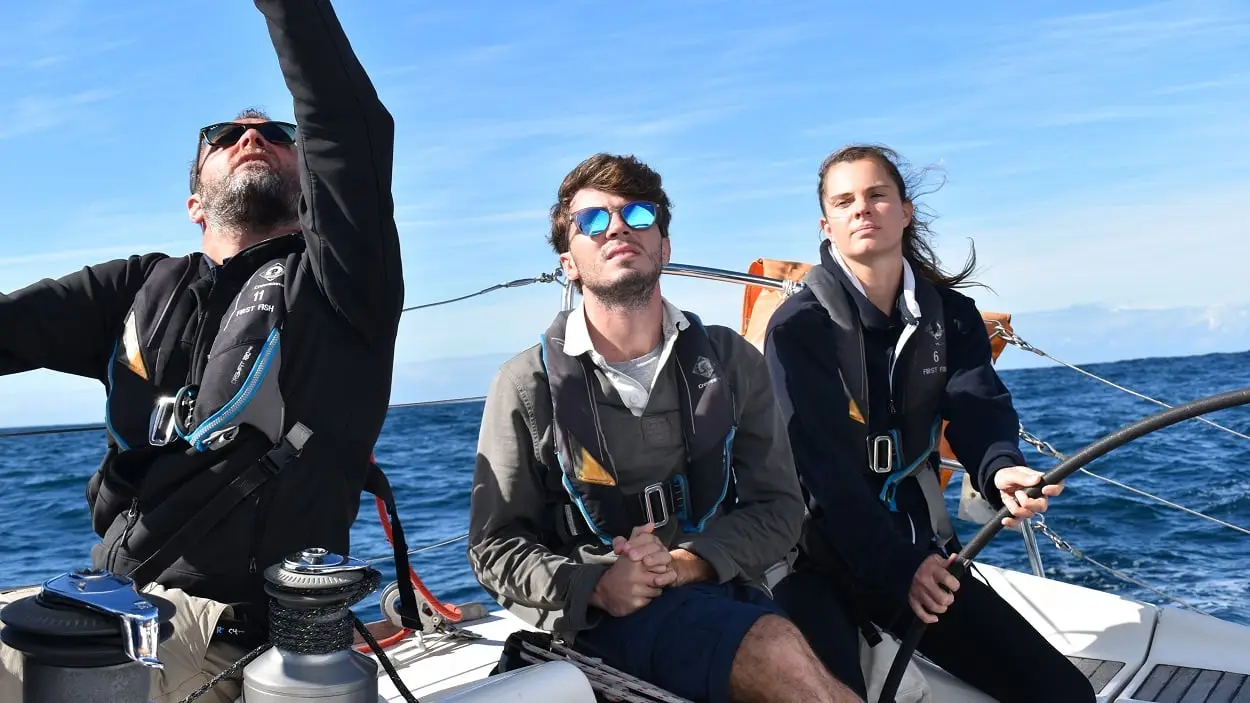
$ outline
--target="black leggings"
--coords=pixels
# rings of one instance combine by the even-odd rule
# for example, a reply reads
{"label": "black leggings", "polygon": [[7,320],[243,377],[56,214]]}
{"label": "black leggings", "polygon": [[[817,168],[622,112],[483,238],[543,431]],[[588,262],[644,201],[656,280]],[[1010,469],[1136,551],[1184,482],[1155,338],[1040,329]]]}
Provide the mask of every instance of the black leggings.
{"label": "black leggings", "polygon": [[[972,573],[964,577],[951,607],[933,624],[927,626],[917,651],[957,678],[1002,702],[1073,703],[1093,702],[1097,698],[1085,676],[1014,609]],[[774,597],[800,629],[833,676],[866,698],[866,688],[859,660],[859,630],[827,576],[801,568],[792,573],[774,588]],[[868,604],[871,619],[901,640],[910,624],[916,619],[906,603],[901,616],[884,602]]]}

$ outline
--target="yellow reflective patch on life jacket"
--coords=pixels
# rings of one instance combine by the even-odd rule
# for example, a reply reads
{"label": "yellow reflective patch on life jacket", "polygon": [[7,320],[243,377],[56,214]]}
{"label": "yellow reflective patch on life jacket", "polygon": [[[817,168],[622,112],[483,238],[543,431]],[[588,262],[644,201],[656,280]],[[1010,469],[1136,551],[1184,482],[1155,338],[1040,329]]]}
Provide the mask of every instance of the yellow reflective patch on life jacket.
{"label": "yellow reflective patch on life jacket", "polygon": [[849,399],[849,414],[850,418],[862,424],[867,424],[854,399]]}
{"label": "yellow reflective patch on life jacket", "polygon": [[145,380],[148,380],[148,376],[141,352],[137,334],[136,319],[133,310],[126,319],[122,339],[122,357],[125,364],[130,370]]}
{"label": "yellow reflective patch on life jacket", "polygon": [[585,448],[581,448],[581,460],[577,468],[576,473],[579,480],[586,483],[610,486],[616,485],[615,479],[603,468],[601,464],[588,453]]}

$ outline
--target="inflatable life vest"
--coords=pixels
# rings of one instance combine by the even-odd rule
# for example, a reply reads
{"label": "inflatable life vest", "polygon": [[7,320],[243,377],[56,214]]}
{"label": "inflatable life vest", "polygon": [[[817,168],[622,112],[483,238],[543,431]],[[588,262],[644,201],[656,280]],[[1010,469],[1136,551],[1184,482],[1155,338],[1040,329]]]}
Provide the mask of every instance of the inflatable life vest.
{"label": "inflatable life vest", "polygon": [[[740,332],[752,345],[763,351],[764,337],[769,321],[786,296],[783,292],[747,284],[744,288]],[[747,270],[749,274],[798,283],[802,281],[815,264],[795,261],[760,258],[752,262]],[[990,339],[992,361],[996,361],[1008,343],[997,333],[1000,328],[1007,333],[1012,333],[1011,315],[1007,313],[980,311]],[[985,515],[996,513],[974,488],[965,472],[962,489],[960,513]],[[942,458],[955,463],[956,458],[945,437],[946,421],[942,421],[938,436],[938,449]],[[943,467],[938,472],[940,489],[945,490],[955,470]]]}
{"label": "inflatable life vest", "polygon": [[850,426],[861,469],[871,484],[881,483],[879,498],[891,511],[897,510],[896,491],[902,482],[913,477],[919,484],[927,504],[931,526],[938,545],[944,549],[955,535],[931,459],[937,447],[941,404],[947,380],[947,354],[942,301],[934,285],[913,276],[910,268],[905,268],[905,284],[897,305],[906,324],[895,347],[890,372],[894,397],[888,401],[900,408],[897,425],[885,432],[870,433],[867,419],[873,400],[868,393],[862,328],[852,299],[836,276],[822,266],[810,268],[803,280],[831,319],[837,357],[852,422]]}
{"label": "inflatable life vest", "polygon": [[553,430],[556,456],[570,502],[562,507],[556,521],[564,539],[577,540],[592,536],[609,545],[616,535],[629,535],[633,527],[651,521],[660,526],[673,516],[687,533],[699,533],[720,507],[727,506],[733,493],[732,449],[736,415],[733,391],[699,317],[683,311],[692,324],[678,332],[673,352],[683,383],[680,395],[682,426],[688,458],[686,469],[667,482],[647,487],[641,494],[627,495],[618,488],[618,475],[600,427],[595,402],[595,366],[586,353],[573,358],[564,352],[565,329],[570,311],[559,313],[542,338],[542,359],[549,385],[553,409]]}
{"label": "inflatable life vest", "polygon": [[[121,571],[139,583],[152,581],[213,529],[214,539],[236,542],[245,555],[258,543],[251,523],[241,517],[231,521],[232,510],[299,457],[312,431],[287,416],[279,379],[282,362],[282,332],[287,313],[287,291],[303,249],[302,239],[293,235],[240,254],[227,265],[206,272],[202,253],[164,259],[154,265],[127,312],[109,364],[106,427],[113,446],[87,487],[94,530],[109,541],[104,567]],[[150,470],[158,455],[189,451],[188,461],[162,463],[160,472]],[[120,538],[108,533],[123,514],[127,516]],[[220,310],[221,318],[206,330],[207,310]],[[257,496],[254,512],[261,512],[261,499]]]}
{"label": "inflatable life vest", "polygon": [[188,442],[198,453],[228,444],[243,424],[255,427],[275,445],[283,439],[284,405],[278,384],[281,362],[281,333],[287,310],[285,293],[295,256],[276,256],[258,266],[225,310],[216,334],[202,329],[188,360],[167,352],[180,342],[175,336],[185,329],[189,308],[186,287],[201,263],[199,254],[159,261],[136,295],[110,362],[106,422],[108,430],[123,451],[166,444],[178,437]]}

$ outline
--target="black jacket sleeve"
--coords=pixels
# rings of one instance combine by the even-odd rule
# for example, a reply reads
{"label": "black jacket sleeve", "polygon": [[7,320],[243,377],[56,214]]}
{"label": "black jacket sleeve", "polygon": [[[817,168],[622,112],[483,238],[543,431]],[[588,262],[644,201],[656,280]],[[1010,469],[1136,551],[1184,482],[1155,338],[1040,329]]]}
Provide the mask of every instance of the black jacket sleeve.
{"label": "black jacket sleeve", "polygon": [[265,17],[284,78],[293,98],[298,137],[302,192],[299,216],[308,247],[308,261],[313,275],[333,307],[371,343],[391,344],[403,302],[402,266],[391,190],[395,124],[353,51],[328,0],[254,0]]}
{"label": "black jacket sleeve", "polygon": [[5,375],[42,368],[74,375],[103,380],[107,378],[108,363],[125,315],[152,265],[164,257],[161,253],[101,263],[57,279],[45,279],[10,294],[0,294],[0,374]]}
{"label": "black jacket sleeve", "polygon": [[955,456],[970,473],[973,483],[993,507],[1002,508],[1001,496],[992,483],[994,474],[1000,468],[1015,465],[1025,466],[1025,460],[1019,449],[1018,432],[1019,422],[1010,393],[993,367],[989,338],[980,314],[971,299],[958,294],[950,294],[944,302],[951,333],[948,343],[948,379],[941,409],[944,419],[950,421],[944,433]]}
{"label": "black jacket sleeve", "polygon": [[866,587],[883,592],[895,602],[905,602],[913,576],[927,553],[905,539],[894,525],[886,507],[872,493],[861,472],[856,455],[847,445],[849,408],[832,352],[834,338],[822,310],[819,315],[802,308],[781,320],[782,312],[776,313],[765,338],[765,354],[801,482],[820,509],[820,516],[811,522],[848,565],[852,579]]}

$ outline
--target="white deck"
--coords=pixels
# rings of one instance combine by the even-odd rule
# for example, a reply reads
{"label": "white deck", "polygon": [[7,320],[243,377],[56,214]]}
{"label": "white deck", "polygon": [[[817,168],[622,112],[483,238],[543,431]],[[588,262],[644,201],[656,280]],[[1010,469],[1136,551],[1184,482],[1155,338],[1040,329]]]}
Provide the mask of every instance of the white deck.
{"label": "white deck", "polygon": [[[1087,659],[1086,666],[1102,666],[1100,703],[1124,702],[1157,703],[1250,703],[1250,628],[1181,609],[1160,608],[1102,592],[978,563],[971,579],[981,574],[994,590],[1027,618],[1062,654]],[[533,629],[505,611],[496,609],[483,618],[459,626],[482,637],[478,639],[427,637],[422,644],[414,635],[386,651],[407,687],[424,703],[484,703],[488,701],[523,703],[594,703],[594,695],[585,677],[571,663],[555,662],[492,678],[489,673],[498,664],[506,637],[520,629]],[[915,660],[932,690],[925,703],[975,703],[993,701],[919,658]],[[379,667],[379,699],[391,703],[404,701],[385,672]],[[1027,662],[1022,662],[1022,677],[1028,678]]]}
{"label": "white deck", "polygon": [[[1235,677],[1221,676],[1217,671],[1250,676],[1250,628],[1186,611],[1149,605],[1098,591],[978,563],[977,569],[994,589],[1030,621],[1062,654],[1107,662],[1103,671],[1122,667],[1105,681],[1098,698],[1101,703],[1139,700],[1123,694],[1137,691],[1156,664],[1212,670],[1206,674],[1177,676],[1165,693],[1140,700],[1181,702],[1182,695],[1171,696],[1174,690],[1189,691],[1183,702],[1208,700],[1201,691],[1214,688],[1223,680],[1226,688]],[[534,672],[533,681],[499,681],[490,691],[470,692],[464,685],[482,681],[497,663],[508,634],[527,625],[503,611],[495,611],[485,618],[462,626],[484,638],[466,642],[428,642],[424,653],[411,640],[387,651],[406,684],[421,701],[462,702],[491,700],[544,703],[594,700],[575,670]],[[929,703],[993,701],[925,662],[916,660],[933,690]],[[403,701],[383,671],[380,678],[380,692],[387,702]],[[1250,701],[1250,680],[1242,695]],[[1027,663],[1022,662],[1022,676],[1027,679]]]}

